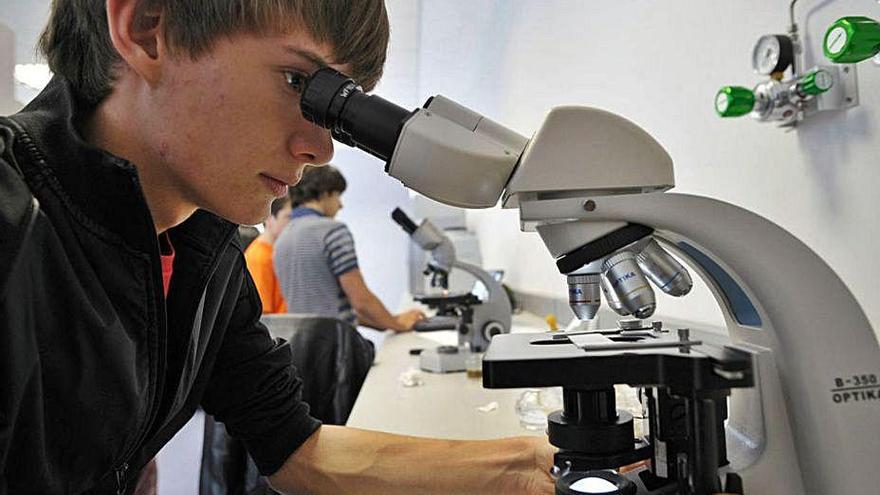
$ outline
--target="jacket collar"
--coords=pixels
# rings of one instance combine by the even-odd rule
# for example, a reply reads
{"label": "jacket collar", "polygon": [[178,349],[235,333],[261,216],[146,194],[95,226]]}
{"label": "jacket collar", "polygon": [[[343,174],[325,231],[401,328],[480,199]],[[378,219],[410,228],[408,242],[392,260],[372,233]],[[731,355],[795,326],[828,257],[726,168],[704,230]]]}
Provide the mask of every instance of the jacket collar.
{"label": "jacket collar", "polygon": [[[94,109],[77,96],[68,81],[56,75],[41,93],[19,113],[11,117],[26,130],[25,140],[32,140],[37,158],[37,182],[53,189],[74,215],[104,231],[111,237],[118,237],[129,246],[145,252],[158,253],[155,227],[141,187],[136,167],[126,160],[91,145],[83,139],[77,127]],[[172,230],[183,229],[209,252],[220,239],[226,239],[235,225],[201,209],[184,223]]]}

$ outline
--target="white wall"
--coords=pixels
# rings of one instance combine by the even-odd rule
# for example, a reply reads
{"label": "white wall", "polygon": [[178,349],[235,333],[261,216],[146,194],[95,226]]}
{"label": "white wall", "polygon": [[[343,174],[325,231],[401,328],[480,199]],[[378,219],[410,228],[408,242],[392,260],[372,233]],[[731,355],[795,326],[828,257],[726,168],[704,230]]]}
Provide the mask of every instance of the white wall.
{"label": "white wall", "polygon": [[[368,285],[393,313],[397,310],[408,287],[408,275],[407,266],[409,238],[391,218],[391,211],[398,206],[408,209],[411,201],[409,194],[399,181],[383,173],[384,162],[365,153],[334,142],[336,152],[332,163],[340,169],[348,182],[348,187],[342,198],[344,206],[337,219],[347,223],[355,240],[361,270]],[[387,6],[392,30],[388,58],[383,77],[375,92],[407,109],[416,106],[416,82],[418,74],[420,3],[407,0],[387,1]]]}
{"label": "white wall", "polygon": [[5,115],[17,111],[19,107],[18,103],[14,100],[14,68],[16,60],[15,57],[15,34],[13,30],[0,21],[0,115]]}
{"label": "white wall", "polygon": [[[13,100],[5,94],[6,90],[7,79],[11,81],[13,76],[12,68],[16,64],[27,64],[41,62],[37,56],[36,43],[48,17],[50,2],[43,0],[0,0],[0,25],[4,24],[10,28],[14,34],[13,39],[8,39],[0,33],[0,84],[4,85],[0,95],[0,114],[4,115],[17,111],[39,92],[23,84],[16,82],[13,87]],[[6,62],[11,64],[7,69]],[[12,59],[6,59],[10,54]]]}
{"label": "white wall", "polygon": [[[861,103],[855,110],[814,118],[792,133],[746,119],[721,120],[711,107],[716,90],[726,84],[752,85],[760,80],[752,73],[749,60],[753,44],[761,34],[784,32],[788,25],[788,0],[746,0],[722,2],[623,0],[614,2],[546,0],[491,1],[450,0],[423,3],[420,86],[423,97],[439,91],[529,136],[552,105],[579,104],[600,107],[623,115],[644,127],[665,146],[675,161],[677,190],[719,198],[757,212],[794,233],[826,260],[852,290],[876,329],[880,329],[880,300],[873,289],[880,274],[880,258],[874,254],[880,235],[880,223],[876,219],[880,157],[880,67],[866,61],[858,66]],[[536,235],[519,233],[516,212],[496,210],[469,212],[469,224],[479,232],[486,266],[508,270],[508,281],[518,290],[565,297],[565,284]],[[880,5],[874,0],[799,1],[796,11],[809,63],[824,63],[820,45],[826,26],[842,15],[866,15],[880,20]],[[720,324],[720,314],[705,292],[681,301],[660,300],[657,315]]]}
{"label": "white wall", "polygon": [[36,44],[39,36],[48,18],[50,2],[45,0],[0,0],[0,21],[15,30],[18,39],[15,49],[17,63],[30,63],[36,61]]}

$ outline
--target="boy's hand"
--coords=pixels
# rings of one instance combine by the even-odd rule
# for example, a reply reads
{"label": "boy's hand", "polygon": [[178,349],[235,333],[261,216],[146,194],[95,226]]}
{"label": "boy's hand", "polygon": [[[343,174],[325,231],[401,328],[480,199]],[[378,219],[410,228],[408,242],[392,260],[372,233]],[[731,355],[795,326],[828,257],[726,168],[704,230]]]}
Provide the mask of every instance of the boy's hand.
{"label": "boy's hand", "polygon": [[553,463],[553,456],[556,450],[548,441],[547,437],[521,437],[515,440],[522,441],[525,448],[531,452],[533,460],[532,469],[520,470],[515,470],[502,480],[502,489],[499,493],[505,493],[531,495],[551,495],[555,493],[555,482],[550,473]]}
{"label": "boy's hand", "polygon": [[420,310],[416,309],[412,309],[399,314],[395,315],[395,320],[397,323],[397,327],[391,329],[397,332],[402,332],[411,331],[417,322],[425,318],[424,313]]}

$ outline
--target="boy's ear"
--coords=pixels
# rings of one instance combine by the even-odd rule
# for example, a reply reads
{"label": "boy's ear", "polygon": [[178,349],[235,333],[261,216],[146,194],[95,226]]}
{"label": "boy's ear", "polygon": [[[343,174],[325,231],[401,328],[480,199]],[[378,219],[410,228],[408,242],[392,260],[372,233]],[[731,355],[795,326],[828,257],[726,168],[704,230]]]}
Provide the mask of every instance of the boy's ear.
{"label": "boy's ear", "polygon": [[138,74],[151,85],[160,79],[162,71],[162,65],[168,57],[168,52],[164,37],[163,13],[161,9],[145,9],[143,0],[107,0],[106,4],[108,25],[111,41],[114,47],[129,68]]}

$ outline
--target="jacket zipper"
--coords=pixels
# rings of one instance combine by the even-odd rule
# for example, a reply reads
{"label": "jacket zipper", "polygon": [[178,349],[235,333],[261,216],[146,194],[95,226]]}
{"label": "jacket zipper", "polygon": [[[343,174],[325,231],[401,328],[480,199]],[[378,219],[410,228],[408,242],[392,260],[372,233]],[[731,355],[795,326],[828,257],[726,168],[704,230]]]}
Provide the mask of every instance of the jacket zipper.
{"label": "jacket zipper", "polygon": [[117,495],[124,495],[127,484],[126,476],[129,466],[127,462],[124,462],[119,468],[115,470],[116,481],[117,485]]}
{"label": "jacket zipper", "polygon": [[[36,222],[40,211],[40,205],[38,200],[34,197],[32,197],[30,206],[31,210],[27,215],[28,216],[21,238],[21,242],[16,251],[12,256],[12,260],[9,266],[9,273],[13,272],[25,249],[25,245]],[[8,289],[6,286],[7,279],[0,279],[0,296],[3,296]]]}
{"label": "jacket zipper", "polygon": [[[161,370],[157,370],[157,385],[153,403],[151,404],[149,416],[144,429],[138,436],[137,440],[122,458],[123,462],[114,471],[116,477],[117,487],[117,495],[123,495],[127,486],[127,481],[126,477],[129,467],[128,461],[140,445],[141,442],[157,419],[154,415],[157,415],[162,402],[161,389],[164,388],[164,375]],[[205,280],[208,281],[212,278],[219,264],[218,259],[223,253],[217,253],[212,261],[210,269]],[[233,229],[228,236],[224,239],[223,245],[228,244],[235,233]],[[169,415],[166,421],[170,421],[173,415]],[[159,345],[161,354],[164,345]],[[166,316],[166,333],[167,331],[167,314]],[[168,424],[161,425],[160,430]],[[159,381],[163,382],[161,388]],[[207,288],[203,289],[203,297],[204,292]]]}
{"label": "jacket zipper", "polygon": [[[156,384],[148,404],[148,412],[142,428],[129,448],[121,458],[122,462],[114,471],[117,487],[117,495],[124,495],[127,485],[127,475],[130,467],[129,460],[140,447],[156,420],[162,401],[163,378],[164,358],[163,354],[167,351],[162,342],[157,342],[156,369]],[[161,333],[162,324],[157,316],[157,333]],[[165,306],[156,305],[157,312],[165,316],[164,310],[159,310]],[[159,293],[164,300],[164,295],[160,286]],[[167,315],[166,317],[165,329],[167,333]],[[161,337],[157,335],[157,340]]]}

